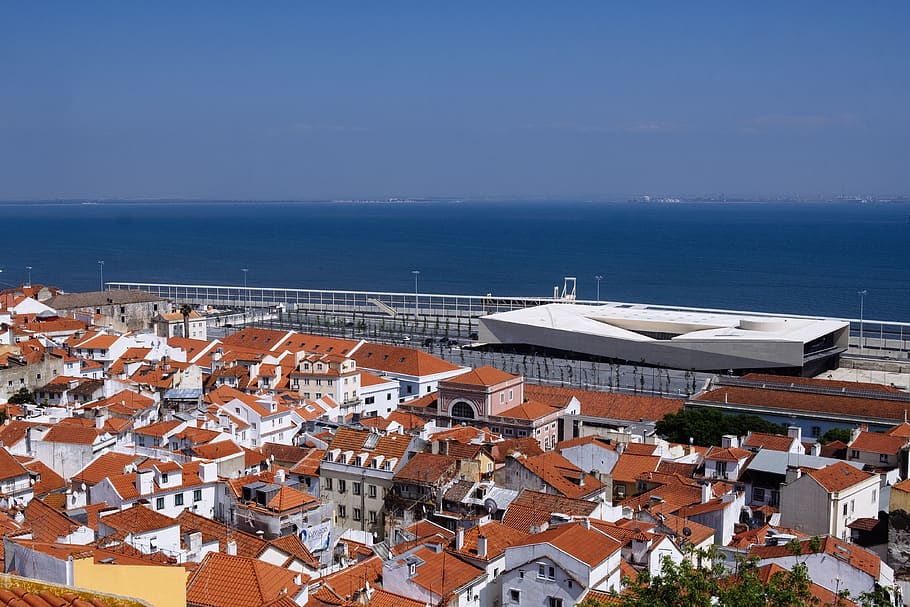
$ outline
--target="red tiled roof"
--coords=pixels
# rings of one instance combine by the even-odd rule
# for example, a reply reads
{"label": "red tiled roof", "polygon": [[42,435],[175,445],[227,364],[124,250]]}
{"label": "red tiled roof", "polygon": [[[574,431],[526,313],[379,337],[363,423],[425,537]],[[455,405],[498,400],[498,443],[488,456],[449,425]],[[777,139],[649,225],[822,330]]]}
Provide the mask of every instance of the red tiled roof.
{"label": "red tiled roof", "polygon": [[564,407],[573,396],[579,400],[582,416],[638,421],[642,419],[654,421],[663,419],[666,414],[679,412],[683,407],[684,401],[679,399],[667,399],[658,397],[589,391],[571,388],[524,384],[524,397],[555,406]]}
{"label": "red tiled roof", "polygon": [[[452,547],[454,553],[473,558],[479,558],[487,561],[495,559],[502,555],[507,547],[517,544],[527,538],[527,533],[497,521],[490,521],[483,525],[472,527],[464,532],[464,542],[461,550],[454,549],[454,541]],[[482,558],[478,554],[478,536],[486,537],[487,543],[486,555]]]}
{"label": "red tiled roof", "polygon": [[60,424],[58,423],[51,428],[42,440],[49,442],[53,442],[69,444],[73,444],[92,445],[97,439],[99,435],[99,431],[95,429],[94,424],[90,427],[85,427],[69,424]]}
{"label": "red tiled roof", "polygon": [[785,435],[781,435],[758,432],[751,432],[746,438],[743,443],[743,447],[748,447],[759,448],[776,451],[789,451],[795,439]]}
{"label": "red tiled roof", "polygon": [[444,381],[444,385],[465,385],[491,387],[520,377],[490,366],[482,366]]}
{"label": "red tiled roof", "polygon": [[364,343],[350,355],[361,368],[416,377],[422,377],[455,371],[462,368],[439,358],[419,350],[400,346]]}
{"label": "red tiled roof", "polygon": [[453,457],[428,453],[416,453],[394,476],[395,481],[416,483],[433,484],[446,482],[452,478],[457,470],[459,460]]}
{"label": "red tiled roof", "polygon": [[[876,554],[857,545],[839,540],[830,536],[823,536],[821,540],[821,548],[819,552],[831,555],[878,580],[881,568],[881,559]],[[749,557],[756,557],[761,560],[788,557],[792,557],[793,553],[789,545],[778,545],[776,546],[761,546],[753,548],[749,553]],[[810,545],[811,539],[800,539],[801,553],[804,557],[812,552]]]}
{"label": "red tiled roof", "polygon": [[735,462],[752,457],[754,454],[749,451],[735,447],[715,447],[710,448],[705,457],[706,460]]}
{"label": "red tiled roof", "polygon": [[486,576],[486,572],[482,569],[468,563],[455,556],[444,551],[437,552],[431,548],[425,547],[415,551],[413,555],[424,562],[416,567],[416,575],[409,578],[411,582],[440,597],[445,597],[451,593],[478,578]]}
{"label": "red tiled roof", "polygon": [[580,523],[565,523],[549,529],[541,533],[532,535],[516,545],[530,545],[548,543],[591,567],[595,567],[622,548],[619,542],[593,527],[589,528]]}
{"label": "red tiled roof", "polygon": [[908,437],[898,436],[876,432],[863,431],[847,446],[852,450],[879,454],[896,455],[908,442]]}
{"label": "red tiled roof", "polygon": [[518,462],[561,494],[571,498],[583,498],[603,490],[604,484],[591,475],[581,470],[560,454],[552,451],[534,456],[517,458]]}
{"label": "red tiled roof", "polygon": [[0,447],[0,480],[8,480],[20,477],[27,476],[28,472],[24,466],[4,448]]}
{"label": "red tiled roof", "polygon": [[206,554],[202,561],[188,579],[186,590],[186,600],[187,604],[209,607],[260,607],[286,593],[292,597],[299,593],[301,586],[295,582],[295,577],[300,574],[306,582],[309,577],[256,559],[211,552]]}
{"label": "red tiled roof", "polygon": [[612,471],[612,477],[614,481],[627,482],[634,482],[641,473],[656,471],[661,459],[659,456],[649,455],[638,455],[624,452],[618,459]]}
{"label": "red tiled roof", "polygon": [[142,505],[135,505],[126,509],[101,516],[100,522],[116,531],[120,531],[128,533],[143,533],[179,525],[178,521],[174,519]]}
{"label": "red tiled roof", "polygon": [[97,457],[83,469],[75,474],[73,478],[92,486],[96,484],[105,478],[114,475],[122,475],[127,467],[143,459],[141,456],[120,453],[111,451],[103,453]]}
{"label": "red tiled roof", "polygon": [[819,469],[804,468],[803,473],[811,477],[829,492],[836,492],[853,486],[876,475],[871,474],[858,469],[844,462],[837,462]]}

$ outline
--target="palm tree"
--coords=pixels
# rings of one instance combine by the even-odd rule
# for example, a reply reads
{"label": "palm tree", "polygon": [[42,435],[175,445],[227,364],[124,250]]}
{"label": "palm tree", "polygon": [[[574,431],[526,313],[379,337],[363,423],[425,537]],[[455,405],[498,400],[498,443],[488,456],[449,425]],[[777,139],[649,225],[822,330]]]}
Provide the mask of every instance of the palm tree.
{"label": "palm tree", "polygon": [[184,333],[184,337],[188,338],[190,337],[189,330],[189,316],[193,311],[193,307],[189,304],[184,304],[179,308],[179,312],[183,315]]}

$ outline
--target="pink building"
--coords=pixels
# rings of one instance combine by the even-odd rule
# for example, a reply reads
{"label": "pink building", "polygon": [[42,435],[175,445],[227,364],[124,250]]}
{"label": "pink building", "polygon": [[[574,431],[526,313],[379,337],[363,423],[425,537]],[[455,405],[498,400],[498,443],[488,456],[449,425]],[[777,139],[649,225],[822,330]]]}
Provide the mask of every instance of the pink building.
{"label": "pink building", "polygon": [[476,426],[488,426],[492,432],[501,434],[506,438],[524,437],[531,436],[537,439],[542,449],[555,448],[559,430],[559,419],[573,407],[578,408],[578,402],[573,400],[565,408],[524,400],[523,377],[510,374],[492,367],[486,366],[440,382],[437,401],[437,423],[444,427],[465,424]]}

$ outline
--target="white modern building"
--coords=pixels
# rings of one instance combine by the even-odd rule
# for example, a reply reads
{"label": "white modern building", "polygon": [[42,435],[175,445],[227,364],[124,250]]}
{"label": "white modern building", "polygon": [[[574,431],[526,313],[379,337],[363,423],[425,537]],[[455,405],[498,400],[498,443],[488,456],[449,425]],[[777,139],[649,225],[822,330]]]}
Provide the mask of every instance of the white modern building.
{"label": "white modern building", "polygon": [[585,354],[655,366],[702,371],[757,369],[824,369],[830,360],[846,350],[849,334],[849,323],[843,321],[802,317],[790,317],[708,310],[683,309],[640,304],[622,304],[590,305],[556,303],[484,316],[479,319],[478,340],[485,343],[535,347]]}

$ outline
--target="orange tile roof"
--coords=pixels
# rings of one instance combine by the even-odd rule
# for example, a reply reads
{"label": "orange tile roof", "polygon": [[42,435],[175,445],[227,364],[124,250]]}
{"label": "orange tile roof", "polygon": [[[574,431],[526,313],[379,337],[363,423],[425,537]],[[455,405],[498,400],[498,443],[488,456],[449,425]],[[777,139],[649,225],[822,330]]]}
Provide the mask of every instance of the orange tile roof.
{"label": "orange tile roof", "polygon": [[236,546],[238,556],[250,558],[256,558],[262,553],[268,543],[257,536],[227,526],[210,518],[196,514],[189,510],[184,510],[175,518],[181,527],[181,532],[196,531],[202,533],[204,542],[217,540],[220,544],[220,550],[224,551],[228,541],[233,541]]}
{"label": "orange tile roof", "polygon": [[392,593],[382,589],[375,589],[366,607],[426,607],[426,602],[415,600],[407,597]]}
{"label": "orange tile roof", "polygon": [[145,458],[139,456],[110,451],[98,456],[84,468],[75,474],[73,478],[86,484],[92,486],[96,484],[106,477],[114,475],[122,475],[127,467],[132,465]]}
{"label": "orange tile roof", "polygon": [[705,457],[706,460],[720,461],[735,462],[752,457],[754,455],[752,452],[742,449],[734,447],[724,448],[715,446],[710,448]]}
{"label": "orange tile roof", "polygon": [[423,483],[431,485],[436,484],[442,484],[452,479],[457,471],[459,460],[451,456],[426,453],[417,453],[394,475],[395,482]]}
{"label": "orange tile roof", "polygon": [[546,404],[540,402],[529,400],[525,401],[498,414],[502,417],[527,420],[538,420],[555,413],[558,409]]}
{"label": "orange tile roof", "polygon": [[81,590],[74,592],[62,586],[56,587],[46,585],[42,583],[27,582],[23,580],[10,580],[0,591],[0,607],[20,607],[24,606],[35,607],[107,607],[120,604],[113,596],[101,596],[100,593],[88,590]]}
{"label": "orange tile roof", "polygon": [[897,436],[906,438],[910,438],[910,422],[905,421],[893,427],[885,433],[891,436]]}
{"label": "orange tile roof", "polygon": [[459,370],[461,367],[419,350],[399,346],[368,343],[364,343],[350,355],[360,367],[373,370],[417,377],[422,377]]}
{"label": "orange tile roof", "polygon": [[877,432],[861,431],[858,436],[847,445],[852,450],[879,454],[896,455],[908,442],[908,437],[898,436]]}
{"label": "orange tile roof", "polygon": [[[445,597],[473,581],[486,576],[485,571],[443,550],[438,552],[428,547],[417,549],[412,554],[424,562],[416,566],[416,574],[409,578],[411,582],[440,597]],[[398,563],[404,563],[400,559]]]}
{"label": "orange tile roof", "polygon": [[846,489],[875,476],[875,475],[858,469],[844,462],[839,461],[819,469],[803,468],[803,473],[811,477],[820,485],[829,492],[834,492]]}
{"label": "orange tile roof", "polygon": [[293,597],[299,593],[301,586],[294,581],[298,574],[307,582],[309,577],[256,559],[211,552],[206,554],[202,561],[188,579],[186,590],[186,603],[208,607],[260,607],[266,603],[287,594]]}
{"label": "orange tile roof", "polygon": [[360,371],[360,383],[361,389],[371,386],[380,385],[396,381],[388,378],[381,377],[367,371]]}
{"label": "orange tile roof", "polygon": [[621,543],[594,527],[588,528],[583,523],[566,523],[551,528],[538,534],[534,534],[516,545],[530,545],[548,543],[591,567],[595,567],[604,561],[621,548]]}
{"label": "orange tile roof", "polygon": [[81,524],[53,508],[41,499],[35,498],[30,500],[24,511],[26,522],[31,528],[33,537],[39,542],[55,542],[79,528]]}
{"label": "orange tile roof", "polygon": [[490,387],[509,381],[516,379],[520,377],[506,372],[491,366],[482,366],[444,381],[444,385],[464,385]]}
{"label": "orange tile roof", "polygon": [[163,438],[186,422],[179,420],[169,420],[167,421],[160,421],[137,428],[133,429],[134,434],[158,438]]}
{"label": "orange tile roof", "polygon": [[267,503],[267,508],[278,513],[285,513],[300,508],[308,507],[317,503],[318,499],[303,491],[286,486],[282,486],[273,498]]}
{"label": "orange tile roof", "polygon": [[69,444],[74,444],[91,445],[97,440],[99,433],[93,425],[90,427],[83,427],[75,425],[58,423],[51,428],[42,440],[49,442],[53,442]]}
{"label": "orange tile roof", "polygon": [[13,456],[4,448],[0,447],[0,480],[10,480],[28,475],[28,470]]}
{"label": "orange tile roof", "polygon": [[117,531],[135,534],[168,528],[179,524],[177,520],[142,505],[135,505],[123,510],[103,515],[99,519],[101,523]]}
{"label": "orange tile roof", "polygon": [[[855,544],[844,542],[830,536],[822,536],[820,553],[831,555],[878,580],[881,569],[881,558],[874,553]],[[748,555],[762,560],[786,557],[792,557],[793,553],[788,545],[778,545],[776,546],[761,546],[753,548]],[[802,557],[812,553],[810,545],[811,539],[799,539]]]}
{"label": "orange tile roof", "polygon": [[722,385],[712,390],[698,394],[693,400],[705,402],[720,403],[732,405],[759,406],[764,408],[832,414],[863,418],[903,420],[906,404],[899,401],[841,395],[815,394],[803,391],[789,391],[781,389],[761,388]]}
{"label": "orange tile roof", "polygon": [[773,434],[758,432],[750,432],[743,443],[743,447],[750,447],[759,448],[776,451],[789,451],[792,445],[794,438],[784,435]]}
{"label": "orange tile roof", "polygon": [[533,473],[562,495],[572,498],[583,498],[603,490],[604,486],[598,479],[578,468],[559,453],[553,451],[534,456],[518,458],[516,461]]}
{"label": "orange tile roof", "polygon": [[[517,544],[527,538],[527,533],[497,521],[490,521],[485,524],[473,527],[464,532],[464,542],[461,550],[455,549],[455,543],[450,544],[454,553],[473,558],[477,558],[488,561],[495,559],[504,554],[506,548]],[[487,540],[486,556],[482,557],[478,556],[478,538],[482,534]]]}
{"label": "orange tile roof", "polygon": [[[42,497],[53,491],[62,491],[66,489],[67,484],[64,478],[59,475],[43,462],[37,459],[27,461],[23,461],[23,465],[30,473],[39,475],[40,479],[32,487],[36,497]],[[28,460],[31,458],[24,458]]]}
{"label": "orange tile roof", "polygon": [[294,466],[290,468],[289,472],[300,475],[314,477],[319,475],[319,470],[322,460],[325,456],[326,451],[321,449],[311,449],[307,455],[298,462]]}
{"label": "orange tile roof", "polygon": [[340,597],[351,599],[356,592],[364,590],[367,583],[374,587],[382,579],[383,561],[377,556],[373,556],[337,572],[321,578],[323,584],[329,587]]}
{"label": "orange tile roof", "polygon": [[308,567],[319,570],[321,564],[306,547],[296,534],[290,534],[285,536],[271,540],[268,544],[277,548],[306,564]]}
{"label": "orange tile roof", "polygon": [[624,452],[619,457],[612,471],[612,477],[614,481],[627,482],[634,482],[641,473],[656,471],[661,459],[659,456],[649,455],[638,455]]}
{"label": "orange tile roof", "polygon": [[632,455],[644,455],[649,456],[654,455],[657,450],[657,446],[658,445],[632,442],[627,442],[624,447],[624,453],[628,453]]}
{"label": "orange tile roof", "polygon": [[589,391],[579,389],[525,384],[524,389],[525,397],[555,406],[564,407],[573,396],[580,402],[581,415],[585,416],[636,421],[643,419],[654,421],[662,419],[667,413],[676,413],[683,408],[684,401],[679,399],[667,399],[658,397]]}
{"label": "orange tile roof", "polygon": [[900,389],[894,387],[881,384],[864,382],[856,382],[841,380],[834,380],[818,378],[797,377],[756,373],[750,373],[743,376],[743,379],[762,382],[766,384],[779,384],[787,386],[794,385],[812,387],[843,388],[876,392],[893,393],[902,393]]}

